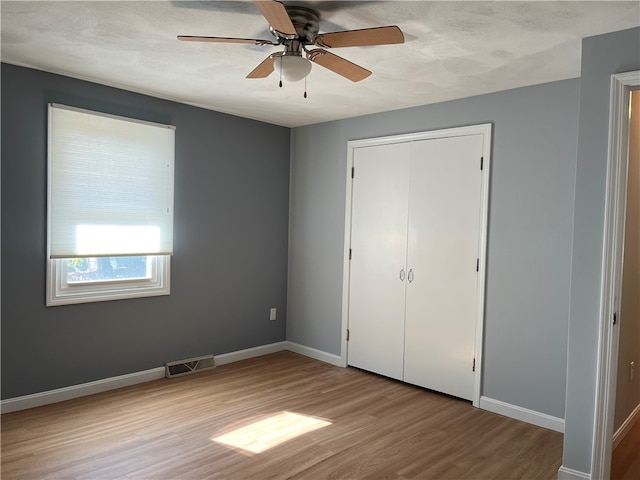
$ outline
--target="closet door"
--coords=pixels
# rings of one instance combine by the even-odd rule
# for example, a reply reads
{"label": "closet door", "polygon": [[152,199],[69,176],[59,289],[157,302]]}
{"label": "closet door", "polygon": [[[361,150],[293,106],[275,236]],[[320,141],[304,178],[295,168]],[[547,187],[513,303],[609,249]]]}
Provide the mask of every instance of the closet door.
{"label": "closet door", "polygon": [[476,265],[479,250],[481,203],[481,177],[480,162],[483,146],[483,135],[471,135],[414,142],[410,167],[407,301],[406,305],[404,381],[469,400],[473,397],[473,363],[475,344],[478,291],[478,276]]}
{"label": "closet door", "polygon": [[357,148],[354,153],[355,174],[352,191],[351,244],[352,254],[350,274],[349,332],[348,364],[396,379],[403,379],[404,329],[408,200],[408,176],[410,145],[405,143]]}

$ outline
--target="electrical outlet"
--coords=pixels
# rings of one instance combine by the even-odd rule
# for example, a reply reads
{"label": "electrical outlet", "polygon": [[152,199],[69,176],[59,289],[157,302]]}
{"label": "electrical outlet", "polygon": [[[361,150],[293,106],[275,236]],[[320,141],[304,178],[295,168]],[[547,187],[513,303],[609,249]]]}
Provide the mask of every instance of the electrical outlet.
{"label": "electrical outlet", "polygon": [[629,380],[633,380],[634,376],[634,371],[635,363],[636,362],[632,361],[629,366]]}
{"label": "electrical outlet", "polygon": [[270,311],[270,315],[269,319],[272,321],[276,320],[276,308],[271,308]]}

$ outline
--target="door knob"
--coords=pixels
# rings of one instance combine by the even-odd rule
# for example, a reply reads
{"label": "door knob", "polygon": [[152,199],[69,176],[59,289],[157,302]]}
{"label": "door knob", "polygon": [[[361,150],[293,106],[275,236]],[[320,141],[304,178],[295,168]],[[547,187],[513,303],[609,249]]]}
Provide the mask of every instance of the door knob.
{"label": "door knob", "polygon": [[403,267],[400,272],[399,277],[400,281],[404,281],[405,277],[405,271]]}
{"label": "door knob", "polygon": [[408,273],[408,274],[407,278],[409,283],[412,283],[414,278],[414,274],[412,269],[410,269]]}

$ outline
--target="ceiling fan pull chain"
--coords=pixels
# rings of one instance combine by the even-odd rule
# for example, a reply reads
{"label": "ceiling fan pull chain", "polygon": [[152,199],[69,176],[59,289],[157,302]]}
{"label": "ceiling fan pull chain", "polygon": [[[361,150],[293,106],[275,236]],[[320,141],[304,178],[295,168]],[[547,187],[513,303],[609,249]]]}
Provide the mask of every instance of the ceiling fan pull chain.
{"label": "ceiling fan pull chain", "polygon": [[279,71],[280,77],[279,82],[279,86],[281,89],[283,85],[282,80],[282,61],[280,61],[280,73]]}
{"label": "ceiling fan pull chain", "polygon": [[307,77],[305,77],[304,80],[305,81],[304,96],[305,100],[307,97]]}

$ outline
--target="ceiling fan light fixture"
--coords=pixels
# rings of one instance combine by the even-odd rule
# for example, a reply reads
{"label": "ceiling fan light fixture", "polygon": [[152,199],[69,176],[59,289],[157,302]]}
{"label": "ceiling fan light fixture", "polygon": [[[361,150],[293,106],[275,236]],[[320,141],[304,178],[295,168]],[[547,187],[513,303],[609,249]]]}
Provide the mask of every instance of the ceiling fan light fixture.
{"label": "ceiling fan light fixture", "polygon": [[281,71],[285,79],[291,82],[296,82],[302,80],[310,73],[312,65],[310,61],[302,56],[286,55],[276,58],[274,66],[275,66],[276,71]]}

